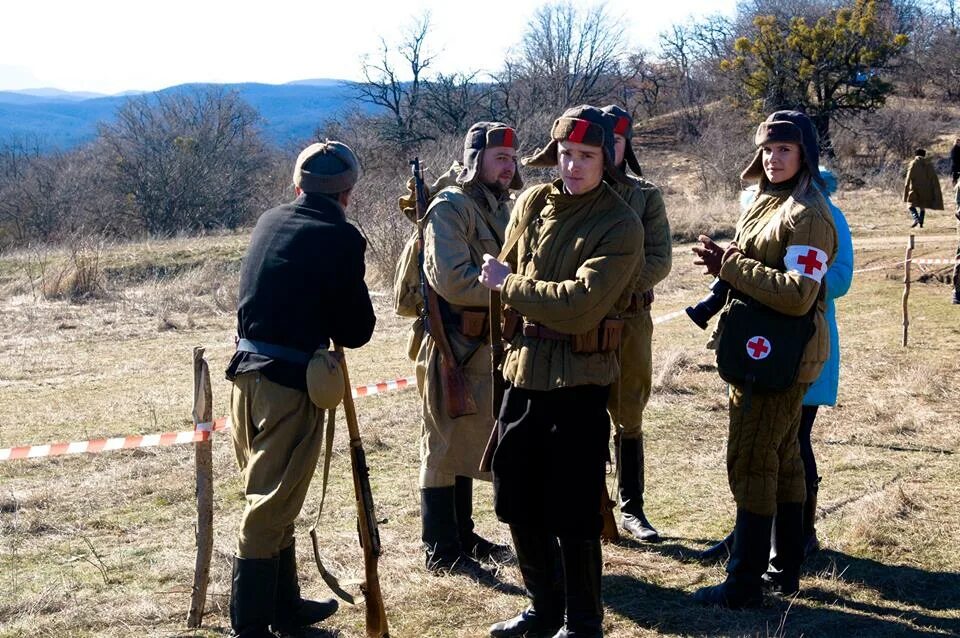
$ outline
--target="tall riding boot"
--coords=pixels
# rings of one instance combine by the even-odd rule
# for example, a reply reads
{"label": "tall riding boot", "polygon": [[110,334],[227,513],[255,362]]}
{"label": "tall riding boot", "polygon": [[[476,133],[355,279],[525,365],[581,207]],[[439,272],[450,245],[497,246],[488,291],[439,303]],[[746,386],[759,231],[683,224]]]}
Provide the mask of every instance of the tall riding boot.
{"label": "tall riding boot", "polygon": [[697,556],[699,560],[706,564],[715,563],[727,559],[730,555],[733,547],[734,539],[734,533],[730,532],[725,538],[709,548],[700,552]]}
{"label": "tall riding boot", "polygon": [[620,438],[619,443],[619,493],[621,513],[621,526],[639,540],[649,542],[657,542],[661,540],[657,531],[649,522],[645,516],[643,509],[643,496],[645,484],[644,467],[644,452],[642,435],[637,439]]}
{"label": "tall riding boot", "polygon": [[566,608],[564,625],[553,638],[601,638],[603,634],[602,628],[603,610],[601,584],[602,568],[602,552],[599,538],[587,540],[561,537],[559,542],[563,562]]}
{"label": "tall riding boot", "polygon": [[804,559],[808,558],[819,550],[819,543],[817,538],[815,525],[816,521],[817,507],[817,498],[821,477],[817,477],[816,481],[807,487],[807,498],[804,503],[803,512],[803,529]]}
{"label": "tall riding boot", "polygon": [[763,576],[763,580],[774,592],[786,595],[791,595],[799,591],[799,576],[803,558],[803,503],[779,503],[774,525],[776,554],[770,561],[767,571]]}
{"label": "tall riding boot", "polygon": [[230,606],[230,618],[234,638],[274,638],[274,634],[267,628],[274,622],[277,585],[278,559],[245,559],[234,556]]}
{"label": "tall riding boot", "polygon": [[911,228],[915,227],[920,225],[920,215],[918,211],[912,205],[909,209],[914,221],[911,225]]}
{"label": "tall riding boot", "polygon": [[922,230],[923,226],[925,218],[925,209],[920,209],[919,214],[919,225]]}
{"label": "tall riding boot", "polygon": [[474,532],[474,521],[472,515],[473,507],[472,503],[473,495],[473,479],[469,477],[457,476],[455,480],[455,514],[458,530],[458,537],[463,553],[479,561],[494,561],[499,563],[510,562],[513,558],[513,554],[508,546],[494,543],[485,539]]}
{"label": "tall riding boot", "polygon": [[717,605],[735,609],[760,606],[762,602],[762,577],[767,567],[773,518],[738,509],[734,535],[733,549],[727,567],[728,576],[723,584],[699,589],[694,595],[694,599],[702,604]]}
{"label": "tall riding boot", "polygon": [[510,529],[521,574],[531,602],[530,606],[514,618],[490,626],[490,635],[495,638],[551,638],[563,624],[564,601],[562,591],[558,589],[559,582],[556,577],[559,555],[556,539],[541,529],[512,525]]}
{"label": "tall riding boot", "polygon": [[483,568],[473,559],[463,553],[459,538],[455,508],[455,486],[421,488],[422,539],[425,549],[425,565],[428,570],[437,573],[451,572],[469,574],[479,578],[485,574]]}
{"label": "tall riding boot", "polygon": [[295,543],[280,552],[278,562],[276,607],[275,622],[271,625],[273,629],[285,634],[294,633],[299,629],[313,625],[324,620],[337,611],[338,603],[333,599],[325,599],[318,601],[302,599],[298,579]]}

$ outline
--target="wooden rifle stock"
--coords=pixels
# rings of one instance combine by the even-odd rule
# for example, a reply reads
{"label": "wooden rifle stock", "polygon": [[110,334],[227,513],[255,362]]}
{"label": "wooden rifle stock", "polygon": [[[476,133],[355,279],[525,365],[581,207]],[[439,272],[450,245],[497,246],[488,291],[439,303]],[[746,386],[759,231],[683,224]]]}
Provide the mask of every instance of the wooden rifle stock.
{"label": "wooden rifle stock", "polygon": [[334,348],[341,356],[340,363],[344,381],[344,391],[343,404],[349,434],[351,462],[358,516],[358,531],[364,558],[364,581],[360,586],[366,603],[365,615],[367,636],[371,638],[389,638],[387,621],[378,573],[378,561],[381,551],[379,534],[369,479],[369,469],[366,463],[365,454],[359,432],[359,427],[354,404],[348,370],[342,347],[337,343]]}
{"label": "wooden rifle stock", "polygon": [[499,437],[499,414],[505,388],[505,384],[500,366],[504,351],[502,339],[501,320],[501,300],[499,291],[491,290],[489,300],[489,332],[491,347],[492,411],[493,419],[490,435],[481,459],[479,469],[483,472],[488,472],[492,470],[492,458],[497,446]]}
{"label": "wooden rifle stock", "polygon": [[426,191],[418,158],[414,158],[410,163],[415,184],[417,222],[419,241],[419,261],[421,284],[426,313],[425,325],[439,352],[440,364],[440,379],[445,409],[450,418],[476,414],[478,410],[461,365],[456,360],[446,334],[438,296],[428,283],[423,268],[423,253],[424,247],[423,226],[425,222],[427,207]]}

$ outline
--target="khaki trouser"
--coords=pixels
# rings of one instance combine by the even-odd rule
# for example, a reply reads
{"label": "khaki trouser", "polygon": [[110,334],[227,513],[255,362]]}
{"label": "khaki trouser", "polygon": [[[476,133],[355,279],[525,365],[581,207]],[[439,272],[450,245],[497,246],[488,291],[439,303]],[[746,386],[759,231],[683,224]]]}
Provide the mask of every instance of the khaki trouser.
{"label": "khaki trouser", "polygon": [[237,555],[242,558],[271,558],[294,542],[294,522],[302,507],[316,466],[322,450],[324,411],[317,408],[310,400],[307,393],[272,382],[256,371],[239,375],[234,382],[231,400],[232,435],[238,464],[243,474],[246,503],[238,536]]}
{"label": "khaki trouser", "polygon": [[625,319],[620,354],[621,375],[618,382],[614,383],[611,390],[608,406],[613,422],[622,437],[628,439],[639,439],[642,435],[643,412],[651,394],[652,378],[652,338],[653,326],[650,309],[640,310],[636,316]]}
{"label": "khaki trouser", "polygon": [[771,516],[776,513],[777,503],[791,503],[804,502],[806,495],[803,464],[801,458],[798,437],[803,397],[810,384],[796,383],[784,392],[765,394],[752,394],[750,411],[743,411],[743,390],[735,386],[730,386],[729,405],[730,417],[727,456],[728,479],[737,507],[759,515]]}

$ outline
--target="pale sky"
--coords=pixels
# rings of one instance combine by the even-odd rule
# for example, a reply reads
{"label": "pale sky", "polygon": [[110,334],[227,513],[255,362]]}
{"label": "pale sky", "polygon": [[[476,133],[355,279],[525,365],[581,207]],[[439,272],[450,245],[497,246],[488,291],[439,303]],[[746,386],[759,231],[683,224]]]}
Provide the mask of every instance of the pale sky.
{"label": "pale sky", "polygon": [[[310,78],[360,79],[361,56],[378,52],[380,35],[390,42],[400,40],[402,30],[429,9],[432,26],[426,47],[438,54],[433,69],[441,71],[498,71],[508,48],[519,43],[531,14],[543,0],[484,0],[472,3],[461,0],[416,0],[387,2],[355,0],[272,0],[265,2],[210,0],[168,0],[162,3],[139,0],[9,0],[3,5],[0,32],[0,90],[51,87],[67,90],[112,93],[128,90],[154,90],[186,82],[261,82],[275,84]],[[609,14],[622,18],[632,45],[655,49],[658,33],[693,16],[733,12],[734,0],[607,0]]]}

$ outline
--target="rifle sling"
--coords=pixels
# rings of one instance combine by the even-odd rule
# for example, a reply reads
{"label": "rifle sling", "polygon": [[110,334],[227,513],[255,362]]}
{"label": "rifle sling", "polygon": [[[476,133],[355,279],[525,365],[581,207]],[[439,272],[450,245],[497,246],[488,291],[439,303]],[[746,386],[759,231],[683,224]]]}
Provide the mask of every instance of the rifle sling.
{"label": "rifle sling", "polygon": [[321,496],[315,521],[309,532],[312,543],[315,561],[321,577],[334,594],[349,604],[354,605],[362,601],[362,596],[359,600],[345,590],[344,586],[360,585],[364,581],[355,579],[340,583],[337,577],[328,570],[323,563],[319,550],[319,542],[316,530],[319,523],[324,504],[328,485],[329,471],[335,431],[335,408],[327,410],[328,417],[325,424],[324,433],[325,441],[324,445]]}

